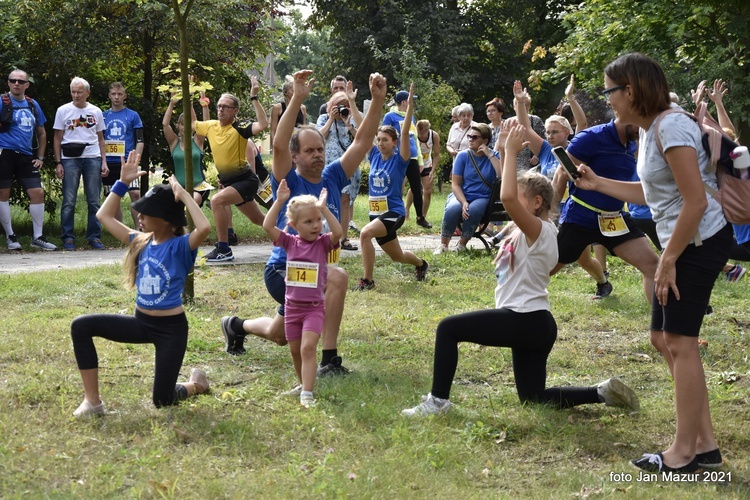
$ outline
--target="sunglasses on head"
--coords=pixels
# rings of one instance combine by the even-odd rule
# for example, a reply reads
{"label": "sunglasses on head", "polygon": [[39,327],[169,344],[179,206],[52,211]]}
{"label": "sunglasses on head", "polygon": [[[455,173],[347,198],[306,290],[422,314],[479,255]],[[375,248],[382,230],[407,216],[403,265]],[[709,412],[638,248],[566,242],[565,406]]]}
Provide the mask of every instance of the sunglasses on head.
{"label": "sunglasses on head", "polygon": [[8,82],[12,84],[20,84],[22,85],[28,83],[28,80],[14,79],[8,79]]}

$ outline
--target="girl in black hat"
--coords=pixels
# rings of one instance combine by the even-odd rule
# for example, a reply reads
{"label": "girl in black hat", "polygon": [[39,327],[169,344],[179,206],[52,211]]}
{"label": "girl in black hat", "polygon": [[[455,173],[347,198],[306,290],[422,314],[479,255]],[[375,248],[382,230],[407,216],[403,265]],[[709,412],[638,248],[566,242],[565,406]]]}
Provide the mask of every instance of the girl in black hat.
{"label": "girl in black hat", "polygon": [[[97,218],[111,234],[129,247],[123,263],[126,287],[136,290],[136,307],[134,316],[114,314],[96,314],[77,317],[70,326],[76,360],[83,380],[85,398],[73,415],[80,417],[105,414],[105,409],[98,390],[98,359],[93,340],[96,336],[117,342],[138,343],[154,343],[156,350],[153,401],[156,407],[176,404],[181,399],[208,391],[209,387],[205,373],[197,368],[191,371],[189,382],[176,385],[187,343],[188,325],[182,303],[183,282],[193,266],[198,248],[210,231],[209,222],[194,200],[180,185],[174,176],[170,177],[168,185],[163,184],[152,187],[147,194],[132,205],[139,213],[138,222],[141,232],[136,232],[115,219],[115,212],[130,183],[145,173],[138,168],[140,156],[131,152],[121,171],[120,180],[115,183],[109,195],[97,213]],[[185,208],[186,206],[196,227],[191,233],[185,234]]]}

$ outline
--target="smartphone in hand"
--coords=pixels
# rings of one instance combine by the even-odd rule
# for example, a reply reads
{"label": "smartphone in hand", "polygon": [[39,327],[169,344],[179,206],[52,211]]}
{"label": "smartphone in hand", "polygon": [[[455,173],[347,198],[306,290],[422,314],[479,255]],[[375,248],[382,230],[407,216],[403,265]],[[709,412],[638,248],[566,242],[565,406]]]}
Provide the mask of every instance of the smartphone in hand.
{"label": "smartphone in hand", "polygon": [[576,167],[564,148],[561,146],[553,148],[552,152],[566,171],[570,180],[574,181],[582,176],[578,171]]}

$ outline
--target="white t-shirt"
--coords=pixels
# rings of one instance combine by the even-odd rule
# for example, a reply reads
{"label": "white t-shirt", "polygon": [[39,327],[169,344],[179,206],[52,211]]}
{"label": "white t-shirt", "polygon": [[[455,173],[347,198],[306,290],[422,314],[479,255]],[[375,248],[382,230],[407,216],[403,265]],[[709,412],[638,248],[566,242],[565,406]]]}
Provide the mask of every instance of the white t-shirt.
{"label": "white t-shirt", "polygon": [[[97,133],[102,132],[106,129],[101,109],[89,103],[83,108],[76,107],[72,102],[59,107],[56,113],[53,128],[57,130],[63,130],[62,144],[73,143],[84,143],[88,144],[80,158],[91,158],[102,157]],[[69,158],[63,154],[61,158]]]}
{"label": "white t-shirt", "polygon": [[[637,172],[641,180],[647,204],[651,210],[662,249],[666,246],[673,232],[678,217],[682,209],[684,201],[676,185],[672,170],[660,153],[656,142],[653,122],[648,131],[640,130],[640,149],[637,162]],[[665,154],[672,147],[686,146],[696,149],[701,177],[703,182],[716,189],[717,183],[715,171],[708,172],[708,156],[701,142],[701,129],[693,119],[683,113],[670,113],[659,122],[659,136]],[[708,206],[701,219],[698,231],[701,241],[709,238],[719,231],[726,223],[722,209],[718,202],[707,194]]]}
{"label": "white t-shirt", "polygon": [[517,228],[503,242],[495,271],[498,285],[495,290],[495,298],[496,308],[505,308],[522,313],[543,310],[550,310],[547,287],[550,281],[550,272],[558,263],[557,229],[551,221],[542,221],[541,231],[536,241],[529,247],[525,235]]}

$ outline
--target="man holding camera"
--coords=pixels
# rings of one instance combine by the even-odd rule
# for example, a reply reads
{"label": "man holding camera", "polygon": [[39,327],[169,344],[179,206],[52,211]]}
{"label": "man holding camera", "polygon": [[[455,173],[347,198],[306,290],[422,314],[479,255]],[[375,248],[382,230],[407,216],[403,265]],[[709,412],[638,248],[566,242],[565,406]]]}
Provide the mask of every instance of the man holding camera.
{"label": "man holding camera", "polygon": [[[346,91],[341,91],[334,93],[327,106],[326,113],[320,115],[316,125],[325,140],[325,149],[327,161],[331,162],[339,159],[349,147],[363,118],[356,106],[355,98],[357,94],[351,82],[346,82]],[[353,176],[349,180],[349,184],[343,188],[341,195],[341,208],[340,221],[345,233],[340,247],[345,250],[358,250],[357,246],[353,245],[346,236],[353,213],[353,205],[358,193],[361,179],[361,171],[358,166]]]}

